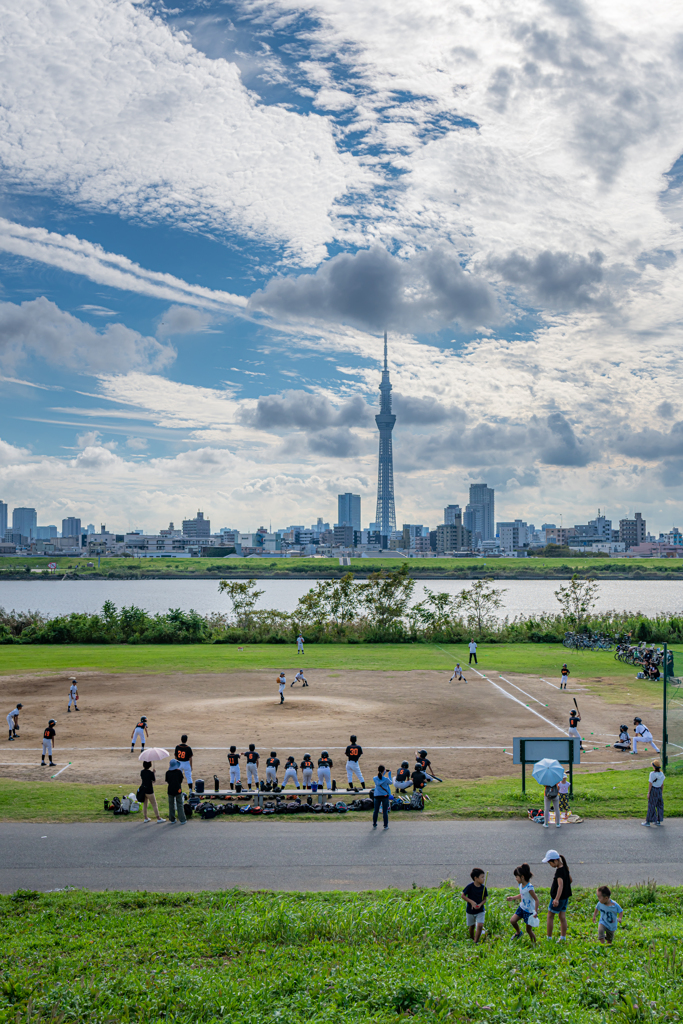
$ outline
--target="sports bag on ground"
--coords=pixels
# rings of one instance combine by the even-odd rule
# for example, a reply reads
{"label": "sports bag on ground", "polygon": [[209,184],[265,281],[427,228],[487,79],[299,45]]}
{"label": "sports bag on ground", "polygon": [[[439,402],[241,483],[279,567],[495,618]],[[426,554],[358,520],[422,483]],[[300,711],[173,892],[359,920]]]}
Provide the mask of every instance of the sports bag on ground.
{"label": "sports bag on ground", "polygon": [[410,804],[411,809],[424,810],[424,797],[421,791],[417,791],[412,794]]}

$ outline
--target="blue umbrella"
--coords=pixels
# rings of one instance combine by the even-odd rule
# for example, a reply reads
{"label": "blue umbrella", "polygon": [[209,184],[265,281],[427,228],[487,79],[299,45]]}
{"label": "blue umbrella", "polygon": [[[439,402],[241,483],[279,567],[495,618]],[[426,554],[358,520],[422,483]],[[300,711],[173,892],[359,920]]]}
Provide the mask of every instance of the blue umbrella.
{"label": "blue umbrella", "polygon": [[561,764],[555,759],[545,758],[535,764],[532,773],[537,782],[542,785],[553,785],[559,782],[563,778],[565,771]]}

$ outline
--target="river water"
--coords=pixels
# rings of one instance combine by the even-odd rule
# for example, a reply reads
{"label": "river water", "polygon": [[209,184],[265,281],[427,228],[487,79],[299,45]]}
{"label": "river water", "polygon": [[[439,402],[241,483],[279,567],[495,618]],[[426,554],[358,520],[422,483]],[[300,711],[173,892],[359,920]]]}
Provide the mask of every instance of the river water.
{"label": "river water", "polygon": [[[98,612],[107,599],[119,606],[135,604],[151,613],[164,612],[170,608],[193,609],[201,613],[230,612],[230,603],[227,597],[218,593],[217,580],[186,580],[92,581],[0,581],[0,608],[19,611],[34,610],[53,616],[75,612]],[[664,612],[681,612],[683,608],[683,581],[600,581],[597,610],[639,611],[649,616]],[[560,608],[554,594],[561,582],[551,580],[509,580],[495,584],[504,594],[500,617],[558,612]],[[314,584],[304,580],[258,580],[258,589],[264,591],[257,607],[292,612],[298,600]],[[413,600],[420,601],[426,589],[454,594],[469,586],[469,581],[417,581]]]}

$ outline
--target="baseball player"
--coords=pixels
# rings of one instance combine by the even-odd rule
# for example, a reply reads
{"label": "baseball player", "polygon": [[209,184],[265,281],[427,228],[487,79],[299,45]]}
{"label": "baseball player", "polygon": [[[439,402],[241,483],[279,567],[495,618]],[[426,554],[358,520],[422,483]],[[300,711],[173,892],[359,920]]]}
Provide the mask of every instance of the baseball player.
{"label": "baseball player", "polygon": [[256,786],[258,790],[259,785],[258,772],[259,753],[255,751],[255,745],[252,743],[247,751],[243,753],[247,761],[247,781],[248,787],[251,791],[252,785],[252,781]]}
{"label": "baseball player", "polygon": [[17,703],[14,709],[6,717],[9,729],[8,741],[13,741],[18,734],[19,726],[19,713],[23,706],[23,703]]}
{"label": "baseball player", "polygon": [[189,789],[191,792],[193,788],[192,773],[192,766],[193,752],[191,747],[187,745],[188,736],[184,733],[181,737],[181,743],[175,746],[174,757],[180,763],[180,768],[183,772]]}
{"label": "baseball player", "polygon": [[304,638],[300,633],[297,637],[297,653],[303,655],[304,653]]}
{"label": "baseball player", "polygon": [[293,681],[290,685],[292,688],[297,682],[301,683],[302,687],[308,687],[309,684],[303,674],[303,670],[301,667],[295,676]]}
{"label": "baseball player", "polygon": [[241,755],[236,752],[236,745],[231,745],[228,756],[230,779],[230,789],[233,790],[235,783],[239,783],[241,775],[239,761]]}
{"label": "baseball player", "polygon": [[425,775],[426,781],[432,781],[441,782],[442,780],[435,775],[431,762],[428,758],[426,749],[423,749],[415,752],[416,763],[419,763],[421,768]]}
{"label": "baseball player", "polygon": [[271,749],[270,756],[266,761],[266,783],[271,783],[277,786],[277,770],[280,764],[280,760],[277,756],[277,752]]}
{"label": "baseball player", "polygon": [[457,663],[454,670],[453,674],[450,678],[449,682],[453,682],[455,680],[467,682],[463,675],[462,670],[460,663]]}
{"label": "baseball player", "polygon": [[566,663],[562,667],[561,672],[560,689],[567,690],[568,675],[569,677],[570,671]]}
{"label": "baseball player", "polygon": [[286,686],[286,679],[284,671],[282,671],[277,681],[280,699],[280,704],[283,704],[285,700],[284,694]]}
{"label": "baseball player", "polygon": [[354,774],[359,780],[362,788],[364,788],[364,779],[358,763],[360,757],[363,753],[362,747],[357,742],[357,737],[354,735],[350,735],[350,743],[345,750],[345,754],[347,758],[346,767],[349,789],[355,792],[355,787],[353,783]]}
{"label": "baseball player", "polygon": [[139,737],[141,741],[141,748],[144,752],[146,741],[148,735],[147,720],[146,716],[141,716],[132,733],[131,740],[131,753],[133,753],[136,741]]}
{"label": "baseball player", "polygon": [[311,757],[310,753],[305,753],[300,765],[302,772],[302,778],[303,788],[307,789],[311,787],[312,777],[314,767],[314,763]]}
{"label": "baseball player", "polygon": [[321,756],[318,760],[318,782],[320,785],[325,784],[327,789],[331,791],[331,768],[333,767],[333,763],[327,751],[323,749]]}
{"label": "baseball player", "polygon": [[297,764],[294,759],[290,754],[285,765],[283,784],[283,788],[286,786],[288,781],[293,781],[298,789],[300,788],[298,780],[297,769]]}
{"label": "baseball player", "polygon": [[69,712],[71,712],[71,705],[73,702],[75,712],[80,710],[77,705],[78,695],[77,683],[75,679],[73,679],[69,689],[69,700],[67,710]]}
{"label": "baseball player", "polygon": [[56,723],[54,719],[50,719],[48,725],[44,730],[42,744],[42,752],[41,767],[46,766],[45,761],[45,756],[47,752],[49,759],[49,765],[54,767],[55,763],[52,756],[55,737],[55,728]]}
{"label": "baseball player", "polygon": [[569,724],[568,735],[573,738],[578,738],[580,741],[580,751],[584,750],[582,742],[582,738],[578,730],[578,724],[581,719],[581,716],[577,709],[571,709],[569,716]]}
{"label": "baseball player", "polygon": [[394,784],[395,792],[403,791],[409,788],[412,783],[408,760],[404,760],[402,763],[400,768],[395,775]]}
{"label": "baseball player", "polygon": [[638,741],[650,744],[656,752],[660,752],[654,741],[651,733],[648,727],[643,724],[640,716],[633,719],[634,728],[634,735],[632,743],[633,745],[632,754],[636,754]]}

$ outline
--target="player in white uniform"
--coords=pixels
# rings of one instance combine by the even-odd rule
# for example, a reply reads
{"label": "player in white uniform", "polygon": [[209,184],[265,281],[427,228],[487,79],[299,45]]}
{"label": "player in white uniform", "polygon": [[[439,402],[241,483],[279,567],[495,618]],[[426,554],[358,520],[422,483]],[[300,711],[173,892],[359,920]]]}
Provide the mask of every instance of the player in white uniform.
{"label": "player in white uniform", "polygon": [[324,785],[329,791],[331,788],[331,767],[333,767],[333,763],[327,751],[323,749],[321,756],[318,760],[318,785]]}
{"label": "player in white uniform", "polygon": [[69,689],[69,700],[67,710],[69,712],[71,712],[71,705],[73,701],[75,712],[80,710],[77,705],[78,693],[77,683],[75,679],[73,679]]}
{"label": "player in white uniform", "polygon": [[146,742],[148,735],[147,720],[146,716],[141,716],[132,733],[131,740],[131,753],[133,753],[136,741],[139,738],[141,742],[141,748],[144,752]]}
{"label": "player in white uniform", "polygon": [[455,667],[453,675],[450,678],[449,682],[453,682],[455,680],[464,681],[468,681],[463,677],[462,669],[459,662]]}
{"label": "player in white uniform", "polygon": [[288,781],[293,781],[295,784],[297,789],[300,789],[297,772],[297,764],[294,759],[294,757],[290,755],[287,760],[285,766],[283,782],[283,788],[286,786]]}
{"label": "player in white uniform", "polygon": [[236,745],[231,745],[228,757],[230,777],[230,788],[233,789],[235,784],[240,782],[241,777],[239,761],[240,757],[236,750]]}
{"label": "player in white uniform", "polygon": [[357,737],[354,735],[350,735],[350,742],[345,751],[347,759],[346,766],[347,776],[349,788],[355,791],[353,780],[355,775],[360,782],[362,788],[364,788],[364,779],[358,762],[363,753],[362,748],[357,742]]}
{"label": "player in white uniform", "polygon": [[243,753],[247,760],[247,780],[248,788],[251,789],[253,782],[259,789],[258,766],[260,755],[255,749],[255,744],[251,743],[248,750]]}
{"label": "player in white uniform", "polygon": [[634,735],[632,743],[632,754],[636,754],[638,741],[650,744],[656,752],[660,751],[654,741],[651,733],[647,726],[643,725],[641,718],[637,717],[634,720]]}
{"label": "player in white uniform", "polygon": [[6,719],[9,727],[9,734],[8,741],[13,741],[17,735],[19,727],[19,713],[23,706],[22,702],[17,704],[14,709],[8,714]]}
{"label": "player in white uniform", "polygon": [[281,672],[279,677],[277,681],[280,699],[280,704],[283,704],[285,700],[284,694],[286,686],[286,680],[285,673]]}
{"label": "player in white uniform", "polygon": [[304,653],[304,638],[300,633],[297,637],[297,653],[303,655]]}
{"label": "player in white uniform", "polygon": [[266,783],[272,783],[273,785],[277,785],[277,772],[280,762],[276,751],[272,750],[271,749],[270,756],[266,761]]}
{"label": "player in white uniform", "polygon": [[290,685],[292,688],[296,682],[301,683],[302,687],[308,687],[309,684],[303,674],[303,670],[301,667],[295,676],[294,679]]}
{"label": "player in white uniform", "polygon": [[303,788],[308,790],[311,786],[314,764],[312,759],[310,753],[304,753],[304,756],[301,762],[302,778]]}

